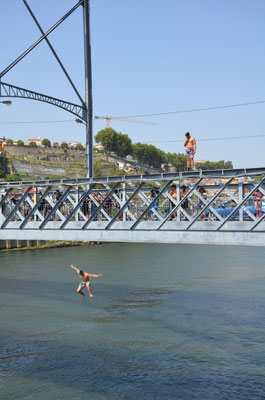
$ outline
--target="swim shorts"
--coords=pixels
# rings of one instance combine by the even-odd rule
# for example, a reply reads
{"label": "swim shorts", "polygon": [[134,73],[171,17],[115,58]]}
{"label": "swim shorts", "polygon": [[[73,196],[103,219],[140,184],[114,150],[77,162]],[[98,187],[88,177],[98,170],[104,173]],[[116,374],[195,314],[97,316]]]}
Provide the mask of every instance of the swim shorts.
{"label": "swim shorts", "polygon": [[79,287],[82,289],[86,287],[87,283],[90,283],[90,281],[85,282],[83,281],[79,283]]}
{"label": "swim shorts", "polygon": [[186,157],[193,158],[194,156],[194,150],[191,148],[186,147]]}

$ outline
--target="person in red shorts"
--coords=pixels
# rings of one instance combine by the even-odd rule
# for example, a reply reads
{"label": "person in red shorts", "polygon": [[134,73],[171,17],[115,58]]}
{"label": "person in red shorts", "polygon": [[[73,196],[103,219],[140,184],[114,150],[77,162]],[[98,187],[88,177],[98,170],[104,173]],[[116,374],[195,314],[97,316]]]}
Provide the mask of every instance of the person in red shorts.
{"label": "person in red shorts", "polygon": [[186,132],[185,137],[186,135],[186,138],[184,142],[184,147],[186,147],[186,154],[187,166],[187,170],[194,170],[194,155],[196,151],[196,141],[194,137],[191,137],[189,132]]}

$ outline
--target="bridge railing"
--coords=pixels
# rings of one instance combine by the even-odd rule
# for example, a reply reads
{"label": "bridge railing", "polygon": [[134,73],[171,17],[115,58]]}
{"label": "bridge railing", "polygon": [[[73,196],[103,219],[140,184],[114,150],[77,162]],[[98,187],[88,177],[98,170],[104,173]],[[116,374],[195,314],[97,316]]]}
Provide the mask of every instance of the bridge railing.
{"label": "bridge railing", "polygon": [[201,171],[182,173],[100,178],[77,180],[42,181],[22,182],[8,182],[0,183],[0,230],[7,230],[65,230],[100,230],[104,231],[119,230],[135,231],[139,230],[158,231],[168,230],[173,231],[250,231],[265,232],[265,167],[257,169],[209,171]]}

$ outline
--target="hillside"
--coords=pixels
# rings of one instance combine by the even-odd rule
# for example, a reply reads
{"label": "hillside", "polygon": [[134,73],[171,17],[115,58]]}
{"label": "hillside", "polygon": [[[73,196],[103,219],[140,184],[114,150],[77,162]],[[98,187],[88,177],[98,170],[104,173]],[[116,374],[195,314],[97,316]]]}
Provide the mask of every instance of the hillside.
{"label": "hillside", "polygon": [[[5,146],[5,153],[7,160],[8,171],[9,173],[6,177],[7,180],[43,179],[62,178],[83,178],[86,176],[85,165],[85,151],[71,148],[67,149],[42,147],[33,148],[28,146],[18,147],[20,146]],[[119,168],[115,156],[106,158],[105,154],[100,152],[94,151],[94,168],[95,176],[124,175],[128,173],[139,173],[140,167],[132,166],[129,172]]]}

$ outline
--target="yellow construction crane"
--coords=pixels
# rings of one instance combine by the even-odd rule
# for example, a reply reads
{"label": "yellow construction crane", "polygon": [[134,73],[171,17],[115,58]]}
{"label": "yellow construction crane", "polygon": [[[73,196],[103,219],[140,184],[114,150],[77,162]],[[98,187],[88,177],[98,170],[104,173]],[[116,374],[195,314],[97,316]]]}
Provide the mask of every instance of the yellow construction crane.
{"label": "yellow construction crane", "polygon": [[118,117],[106,116],[105,117],[101,116],[95,116],[95,119],[105,119],[106,121],[106,127],[109,127],[110,125],[110,120],[116,120],[128,122],[140,123],[144,124],[157,125],[157,124],[152,122],[140,121],[132,119],[127,119],[122,117]]}

